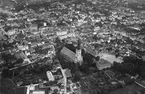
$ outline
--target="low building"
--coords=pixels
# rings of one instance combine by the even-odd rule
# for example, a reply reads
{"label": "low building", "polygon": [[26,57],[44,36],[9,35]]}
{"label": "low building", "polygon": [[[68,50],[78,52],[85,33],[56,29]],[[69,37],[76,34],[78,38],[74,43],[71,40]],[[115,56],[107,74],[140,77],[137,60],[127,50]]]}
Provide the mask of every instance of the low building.
{"label": "low building", "polygon": [[17,32],[14,30],[9,30],[7,33],[9,36],[13,35]]}
{"label": "low building", "polygon": [[105,53],[101,53],[100,55],[99,53],[100,58],[98,62],[96,62],[96,65],[99,70],[105,69],[106,68],[111,67],[111,66],[113,63],[114,62],[122,63],[124,61],[122,59],[114,57],[116,56],[114,55],[113,55]]}
{"label": "low building", "polygon": [[55,33],[57,34],[55,35],[60,36],[65,35],[69,32],[67,31],[59,31]]}
{"label": "low building", "polygon": [[58,37],[60,38],[58,39],[62,40],[69,37],[74,37],[78,36],[74,33],[68,33],[70,34],[66,34]]}
{"label": "low building", "polygon": [[22,52],[17,52],[15,55],[15,56],[17,60],[21,59],[24,60],[24,64],[26,62],[31,63],[31,62],[26,55],[27,54],[25,54]]}
{"label": "low building", "polygon": [[90,45],[86,45],[82,47],[84,48],[84,50],[88,53],[94,57],[96,57],[96,51],[94,51]]}

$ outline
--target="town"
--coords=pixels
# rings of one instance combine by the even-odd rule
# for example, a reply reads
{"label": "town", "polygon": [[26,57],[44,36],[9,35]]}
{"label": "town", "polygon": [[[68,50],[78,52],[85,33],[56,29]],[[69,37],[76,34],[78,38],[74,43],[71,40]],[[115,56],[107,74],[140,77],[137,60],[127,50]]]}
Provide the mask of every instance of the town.
{"label": "town", "polygon": [[[29,3],[19,6],[11,8],[8,7],[0,8],[0,56],[1,90],[0,94],[144,94],[145,92],[145,4],[139,3],[130,3],[129,0],[58,0],[48,0],[44,3],[30,4]],[[126,87],[133,89],[129,91],[125,90]]]}

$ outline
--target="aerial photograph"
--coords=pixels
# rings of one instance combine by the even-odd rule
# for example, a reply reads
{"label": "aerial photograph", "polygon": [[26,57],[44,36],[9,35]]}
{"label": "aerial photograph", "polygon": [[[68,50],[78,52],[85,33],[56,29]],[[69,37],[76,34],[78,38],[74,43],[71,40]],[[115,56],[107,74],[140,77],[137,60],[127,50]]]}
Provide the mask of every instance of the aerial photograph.
{"label": "aerial photograph", "polygon": [[0,0],[0,94],[145,94],[145,0]]}

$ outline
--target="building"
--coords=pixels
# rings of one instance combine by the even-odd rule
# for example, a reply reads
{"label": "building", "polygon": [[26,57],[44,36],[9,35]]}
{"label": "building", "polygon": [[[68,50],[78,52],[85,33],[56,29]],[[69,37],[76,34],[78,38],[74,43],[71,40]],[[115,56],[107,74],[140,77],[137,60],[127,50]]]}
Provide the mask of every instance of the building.
{"label": "building", "polygon": [[57,34],[55,35],[60,36],[65,35],[69,32],[67,31],[59,31],[55,33]]}
{"label": "building", "polygon": [[83,62],[82,51],[81,49],[76,49],[76,56],[75,63],[79,63],[79,65],[82,65]]}
{"label": "building", "polygon": [[75,58],[76,54],[74,52],[65,47],[63,47],[60,53],[63,57],[64,59],[70,62],[74,62],[76,57]]}
{"label": "building", "polygon": [[94,57],[96,57],[96,51],[93,50],[91,46],[92,45],[85,45],[83,46],[85,51]]}
{"label": "building", "polygon": [[75,52],[74,52],[66,47],[63,47],[60,52],[59,56],[59,60],[61,64],[62,68],[65,68],[63,69],[68,68],[71,70],[76,70],[74,69],[75,67],[75,63],[74,63],[76,59],[76,55]]}
{"label": "building", "polygon": [[74,33],[70,33],[60,36],[59,37],[60,40],[62,40],[69,37],[74,37],[78,36]]}
{"label": "building", "polygon": [[30,63],[31,63],[31,62],[26,55],[27,54],[25,54],[22,52],[17,52],[15,55],[15,56],[17,60],[21,59],[25,61],[23,63],[27,62]]}
{"label": "building", "polygon": [[82,40],[78,39],[77,44],[76,54],[76,58],[75,63],[79,63],[79,65],[82,65],[83,61],[82,52],[81,45],[81,41]]}
{"label": "building", "polygon": [[122,63],[124,61],[120,58],[116,58],[116,57],[117,56],[106,53],[101,53],[99,54],[100,58],[98,62],[96,62],[97,69],[98,68],[100,70],[110,67],[111,67],[111,66],[113,63],[114,62]]}

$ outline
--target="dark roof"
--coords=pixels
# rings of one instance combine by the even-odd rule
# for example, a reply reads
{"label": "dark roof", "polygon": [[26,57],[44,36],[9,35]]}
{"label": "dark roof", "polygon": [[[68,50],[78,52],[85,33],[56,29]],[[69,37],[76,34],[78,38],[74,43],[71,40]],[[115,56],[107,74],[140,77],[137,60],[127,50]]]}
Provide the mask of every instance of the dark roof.
{"label": "dark roof", "polygon": [[69,61],[73,62],[75,59],[75,53],[67,48],[65,47],[63,47],[60,53],[60,54],[64,56],[64,58],[68,60]]}
{"label": "dark roof", "polygon": [[92,49],[90,45],[87,45],[83,47],[87,50],[85,51],[95,57],[96,56],[96,52]]}

